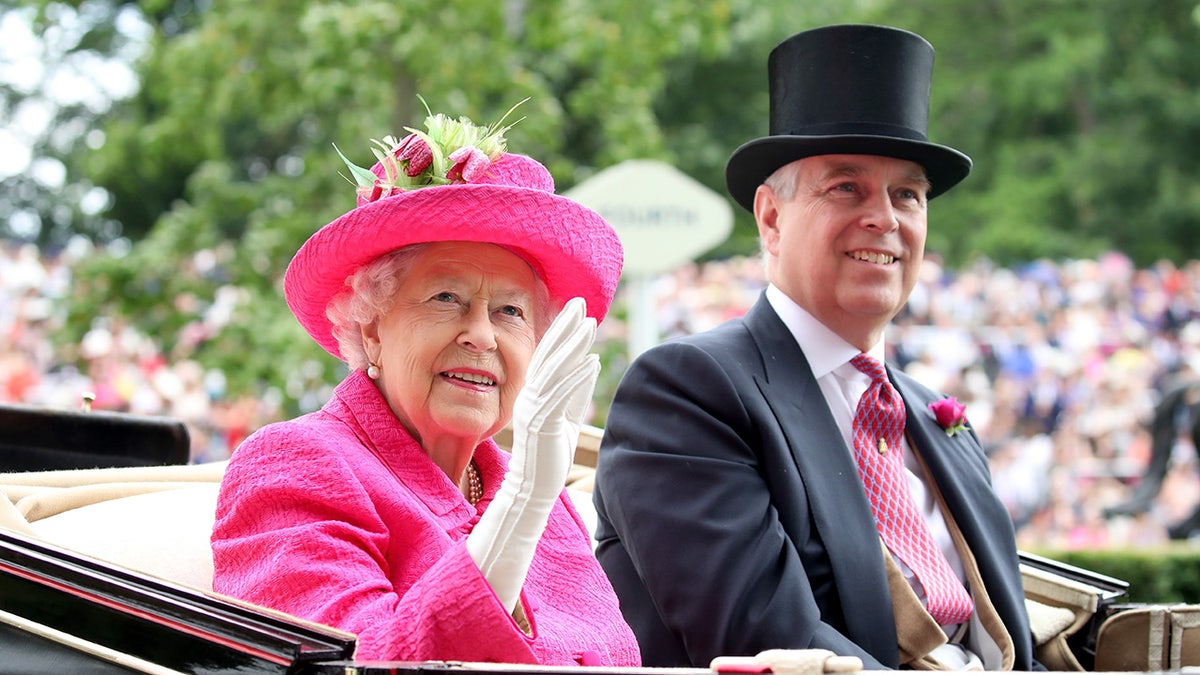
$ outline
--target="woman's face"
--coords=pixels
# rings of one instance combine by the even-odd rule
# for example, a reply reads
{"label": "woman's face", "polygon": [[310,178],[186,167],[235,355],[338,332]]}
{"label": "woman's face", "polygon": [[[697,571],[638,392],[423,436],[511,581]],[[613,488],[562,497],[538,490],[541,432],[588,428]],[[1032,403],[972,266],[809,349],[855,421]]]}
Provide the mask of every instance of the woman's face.
{"label": "woman's face", "polygon": [[427,450],[446,441],[466,441],[471,447],[500,430],[510,420],[515,399],[522,387],[537,340],[536,326],[544,325],[546,317],[536,316],[539,282],[528,264],[515,254],[496,245],[470,242],[439,242],[424,246],[399,285],[391,309],[374,324],[363,328],[366,351],[372,362],[380,367],[379,388],[397,418]]}

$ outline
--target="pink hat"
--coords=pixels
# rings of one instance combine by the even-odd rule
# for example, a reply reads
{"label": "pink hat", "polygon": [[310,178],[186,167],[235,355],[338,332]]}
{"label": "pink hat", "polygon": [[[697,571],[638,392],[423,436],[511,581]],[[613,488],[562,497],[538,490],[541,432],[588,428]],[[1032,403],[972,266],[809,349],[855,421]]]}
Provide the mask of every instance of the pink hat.
{"label": "pink hat", "polygon": [[505,152],[503,133],[512,126],[479,128],[466,118],[452,119],[440,114],[426,119],[427,133],[409,129],[410,135],[398,142],[389,137],[376,142],[384,151],[374,150],[379,162],[369,171],[345,161],[358,184],[358,206],[314,233],[295,255],[285,273],[285,295],[290,309],[313,339],[333,355],[342,358],[325,309],[333,298],[350,289],[346,282],[361,266],[404,246],[424,242],[461,241],[491,243],[507,248],[527,261],[547,287],[551,300],[559,306],[576,296],[586,299],[588,315],[601,322],[611,304],[623,264],[623,249],[615,232],[597,213],[554,192],[553,178],[545,167],[532,158]]}

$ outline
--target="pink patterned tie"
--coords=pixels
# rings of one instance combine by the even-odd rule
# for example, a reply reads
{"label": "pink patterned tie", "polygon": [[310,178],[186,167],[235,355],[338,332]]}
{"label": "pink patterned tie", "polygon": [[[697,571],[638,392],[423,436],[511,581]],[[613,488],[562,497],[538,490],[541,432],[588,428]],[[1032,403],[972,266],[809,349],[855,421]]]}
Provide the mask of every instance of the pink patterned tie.
{"label": "pink patterned tie", "polygon": [[877,528],[887,548],[912,570],[925,591],[927,610],[941,626],[961,623],[970,617],[974,607],[971,598],[934,542],[928,527],[910,494],[904,472],[901,441],[905,420],[904,402],[888,380],[882,363],[865,354],[858,354],[850,362],[872,382],[859,401],[853,423],[853,434],[857,467],[875,516]]}

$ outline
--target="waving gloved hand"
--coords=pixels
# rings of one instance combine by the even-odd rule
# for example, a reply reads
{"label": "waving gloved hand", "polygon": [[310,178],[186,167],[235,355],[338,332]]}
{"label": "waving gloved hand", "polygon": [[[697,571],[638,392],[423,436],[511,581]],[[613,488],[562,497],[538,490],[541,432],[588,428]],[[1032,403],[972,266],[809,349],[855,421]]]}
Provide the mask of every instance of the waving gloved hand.
{"label": "waving gloved hand", "polygon": [[599,356],[589,353],[595,335],[596,321],[587,316],[583,298],[574,298],[568,302],[546,332],[534,352],[523,388],[514,406],[512,455],[507,472],[498,492],[466,540],[469,553],[509,613],[514,610],[537,544],[546,525],[550,511],[564,487],[573,459],[583,415],[591,398],[600,369]]}

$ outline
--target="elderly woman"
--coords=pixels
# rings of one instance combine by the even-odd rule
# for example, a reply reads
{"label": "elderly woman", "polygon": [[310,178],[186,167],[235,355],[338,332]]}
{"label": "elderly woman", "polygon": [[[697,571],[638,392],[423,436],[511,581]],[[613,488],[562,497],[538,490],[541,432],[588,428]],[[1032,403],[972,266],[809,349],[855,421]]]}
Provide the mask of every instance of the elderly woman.
{"label": "elderly woman", "polygon": [[[599,372],[598,358],[589,352],[597,323],[607,313],[620,271],[623,251],[614,232],[595,212],[553,193],[553,180],[541,163],[504,151],[504,126],[478,127],[466,120],[430,115],[426,129],[397,142],[387,139],[371,172],[346,162],[360,186],[357,207],[318,231],[298,251],[285,275],[288,306],[313,339],[352,369],[320,411],[258,430],[234,452],[222,484],[212,540],[216,591],[358,634],[356,658],[370,660],[450,660],[629,666],[639,665],[639,647],[620,613],[614,591],[593,556],[588,531],[563,490],[582,418]],[[511,419],[514,432],[511,457],[491,440]]]}

